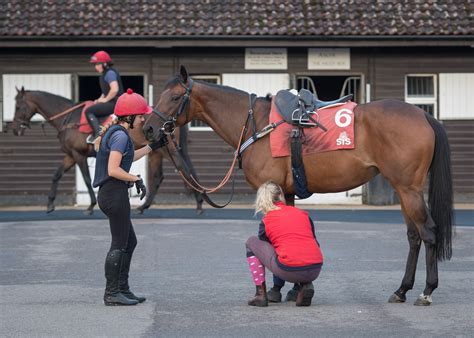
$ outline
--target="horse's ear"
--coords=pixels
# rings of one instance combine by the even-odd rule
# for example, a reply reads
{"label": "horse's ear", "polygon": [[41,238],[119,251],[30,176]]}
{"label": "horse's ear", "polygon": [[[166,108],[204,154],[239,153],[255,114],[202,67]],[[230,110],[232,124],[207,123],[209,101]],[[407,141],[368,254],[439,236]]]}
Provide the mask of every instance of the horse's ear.
{"label": "horse's ear", "polygon": [[26,92],[25,91],[24,86],[21,87],[21,92],[22,94]]}
{"label": "horse's ear", "polygon": [[180,74],[184,83],[186,83],[188,79],[188,74],[186,69],[182,64],[180,67]]}

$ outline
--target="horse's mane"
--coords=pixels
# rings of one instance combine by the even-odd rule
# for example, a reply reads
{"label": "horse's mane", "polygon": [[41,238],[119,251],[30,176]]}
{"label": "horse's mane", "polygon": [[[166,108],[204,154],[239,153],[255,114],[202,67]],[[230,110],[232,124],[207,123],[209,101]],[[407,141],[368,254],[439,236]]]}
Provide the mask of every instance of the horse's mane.
{"label": "horse's mane", "polygon": [[43,91],[37,90],[27,90],[24,92],[29,93],[35,95],[35,94],[39,94],[63,101],[63,103],[74,104],[74,102],[73,101],[62,96],[58,95]]}
{"label": "horse's mane", "polygon": [[[205,81],[201,80],[193,80],[196,82],[207,86],[226,91],[227,92],[237,94],[242,94],[249,95],[249,93],[245,91],[232,87],[228,86]],[[180,83],[179,76],[180,75],[177,75],[166,83],[165,87],[172,86],[176,85]],[[267,96],[263,97],[261,97],[268,101],[271,101],[271,96],[267,95]]]}

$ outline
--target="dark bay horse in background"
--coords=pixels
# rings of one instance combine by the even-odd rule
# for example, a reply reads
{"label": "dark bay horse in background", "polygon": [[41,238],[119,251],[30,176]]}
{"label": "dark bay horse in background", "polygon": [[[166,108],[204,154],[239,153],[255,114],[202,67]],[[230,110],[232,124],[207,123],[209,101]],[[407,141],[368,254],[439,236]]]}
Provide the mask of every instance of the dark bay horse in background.
{"label": "dark bay horse in background", "polygon": [[[347,191],[364,184],[379,173],[389,181],[398,194],[407,228],[409,251],[405,273],[400,287],[389,297],[389,302],[405,302],[406,292],[413,288],[420,246],[423,241],[426,252],[426,284],[422,295],[417,298],[415,305],[430,305],[432,292],[438,285],[437,260],[451,259],[452,250],[453,210],[453,194],[450,161],[450,150],[446,132],[440,123],[417,107],[397,100],[383,100],[359,105],[354,109],[356,144],[355,149],[334,151],[308,155],[303,158],[309,192],[324,193]],[[204,121],[226,142],[236,149],[249,111],[249,93],[229,87],[192,80],[182,65],[179,74],[166,83],[156,108],[157,113],[150,115],[144,126],[145,133],[150,140],[158,137],[160,128],[175,124],[181,126],[194,119]],[[242,163],[247,182],[255,189],[268,180],[272,180],[282,187],[289,203],[293,203],[295,194],[290,158],[272,158],[269,137],[264,137],[247,148],[243,154]],[[270,101],[259,97],[254,104],[253,109],[258,131],[269,124]],[[423,189],[429,172],[429,207],[424,200]],[[252,128],[245,134],[243,140],[251,138]]]}
{"label": "dark bay horse in background", "polygon": [[[62,162],[53,175],[52,183],[48,198],[47,213],[54,211],[54,202],[56,197],[59,181],[63,175],[77,163],[79,167],[87,187],[91,202],[85,213],[91,215],[96,204],[96,197],[91,184],[91,179],[87,162],[87,157],[95,157],[93,146],[86,143],[87,134],[78,131],[82,107],[75,109],[71,113],[52,120],[50,118],[74,106],[73,102],[66,98],[42,91],[30,91],[23,89],[17,90],[15,115],[12,126],[14,134],[22,136],[34,114],[41,114],[58,132],[58,137],[62,151],[65,155]],[[163,150],[158,149],[147,156],[150,164],[150,169],[148,185],[149,190],[144,204],[137,208],[140,214],[150,206],[163,179],[163,157],[169,155]],[[143,135],[141,126],[131,129],[131,135],[136,147],[145,145],[147,142]],[[196,199],[198,214],[202,213],[202,199],[199,193],[193,192]],[[185,133],[180,136],[180,141],[186,143],[186,126],[180,130]],[[187,152],[183,152],[186,157]]]}

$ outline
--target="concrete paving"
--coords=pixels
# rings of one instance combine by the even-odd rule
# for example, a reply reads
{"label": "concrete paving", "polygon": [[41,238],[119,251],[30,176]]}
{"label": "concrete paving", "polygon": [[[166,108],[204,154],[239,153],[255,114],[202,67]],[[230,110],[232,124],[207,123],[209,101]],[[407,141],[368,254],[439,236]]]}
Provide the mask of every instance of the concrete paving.
{"label": "concrete paving", "polygon": [[146,302],[133,307],[105,307],[102,302],[104,283],[103,264],[110,240],[107,220],[63,220],[8,222],[0,223],[0,319],[1,335],[5,337],[55,336],[60,337],[177,337],[223,337],[318,336],[322,337],[441,336],[472,336],[474,331],[474,295],[472,291],[474,274],[474,228],[459,226],[455,237],[452,261],[439,264],[439,288],[434,292],[432,307],[418,307],[411,305],[423,290],[425,275],[424,248],[421,252],[415,289],[408,293],[406,304],[388,304],[387,299],[399,285],[403,275],[408,247],[404,224],[388,221],[382,223],[360,222],[352,216],[352,222],[319,221],[315,224],[325,257],[324,269],[315,284],[316,293],[311,308],[296,308],[293,303],[272,304],[267,308],[254,308],[246,305],[254,290],[245,258],[244,241],[257,232],[258,219],[135,219],[134,223],[139,242],[132,265],[130,281],[134,291],[148,296]]}

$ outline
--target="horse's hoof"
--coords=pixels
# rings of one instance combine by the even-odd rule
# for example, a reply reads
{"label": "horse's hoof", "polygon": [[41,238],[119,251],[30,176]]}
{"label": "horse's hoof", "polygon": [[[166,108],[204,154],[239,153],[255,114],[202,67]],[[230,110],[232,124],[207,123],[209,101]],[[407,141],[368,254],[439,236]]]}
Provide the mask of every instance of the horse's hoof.
{"label": "horse's hoof", "polygon": [[144,209],[142,208],[137,208],[136,210],[136,214],[138,214],[142,215],[144,213]]}
{"label": "horse's hoof", "polygon": [[89,216],[93,214],[93,209],[88,209],[83,212],[85,214],[83,215],[88,215]]}
{"label": "horse's hoof", "polygon": [[417,299],[414,303],[415,306],[427,306],[431,305],[432,301],[432,299],[431,295],[428,295],[426,296],[422,293]]}
{"label": "horse's hoof", "polygon": [[53,205],[49,206],[48,205],[46,212],[48,214],[54,211],[55,210],[55,206]]}
{"label": "horse's hoof", "polygon": [[201,209],[202,210],[198,210],[200,209],[196,210],[196,215],[198,215],[198,216],[203,214],[204,211]]}
{"label": "horse's hoof", "polygon": [[404,303],[406,300],[405,294],[401,297],[395,293],[391,295],[388,301],[390,303]]}

